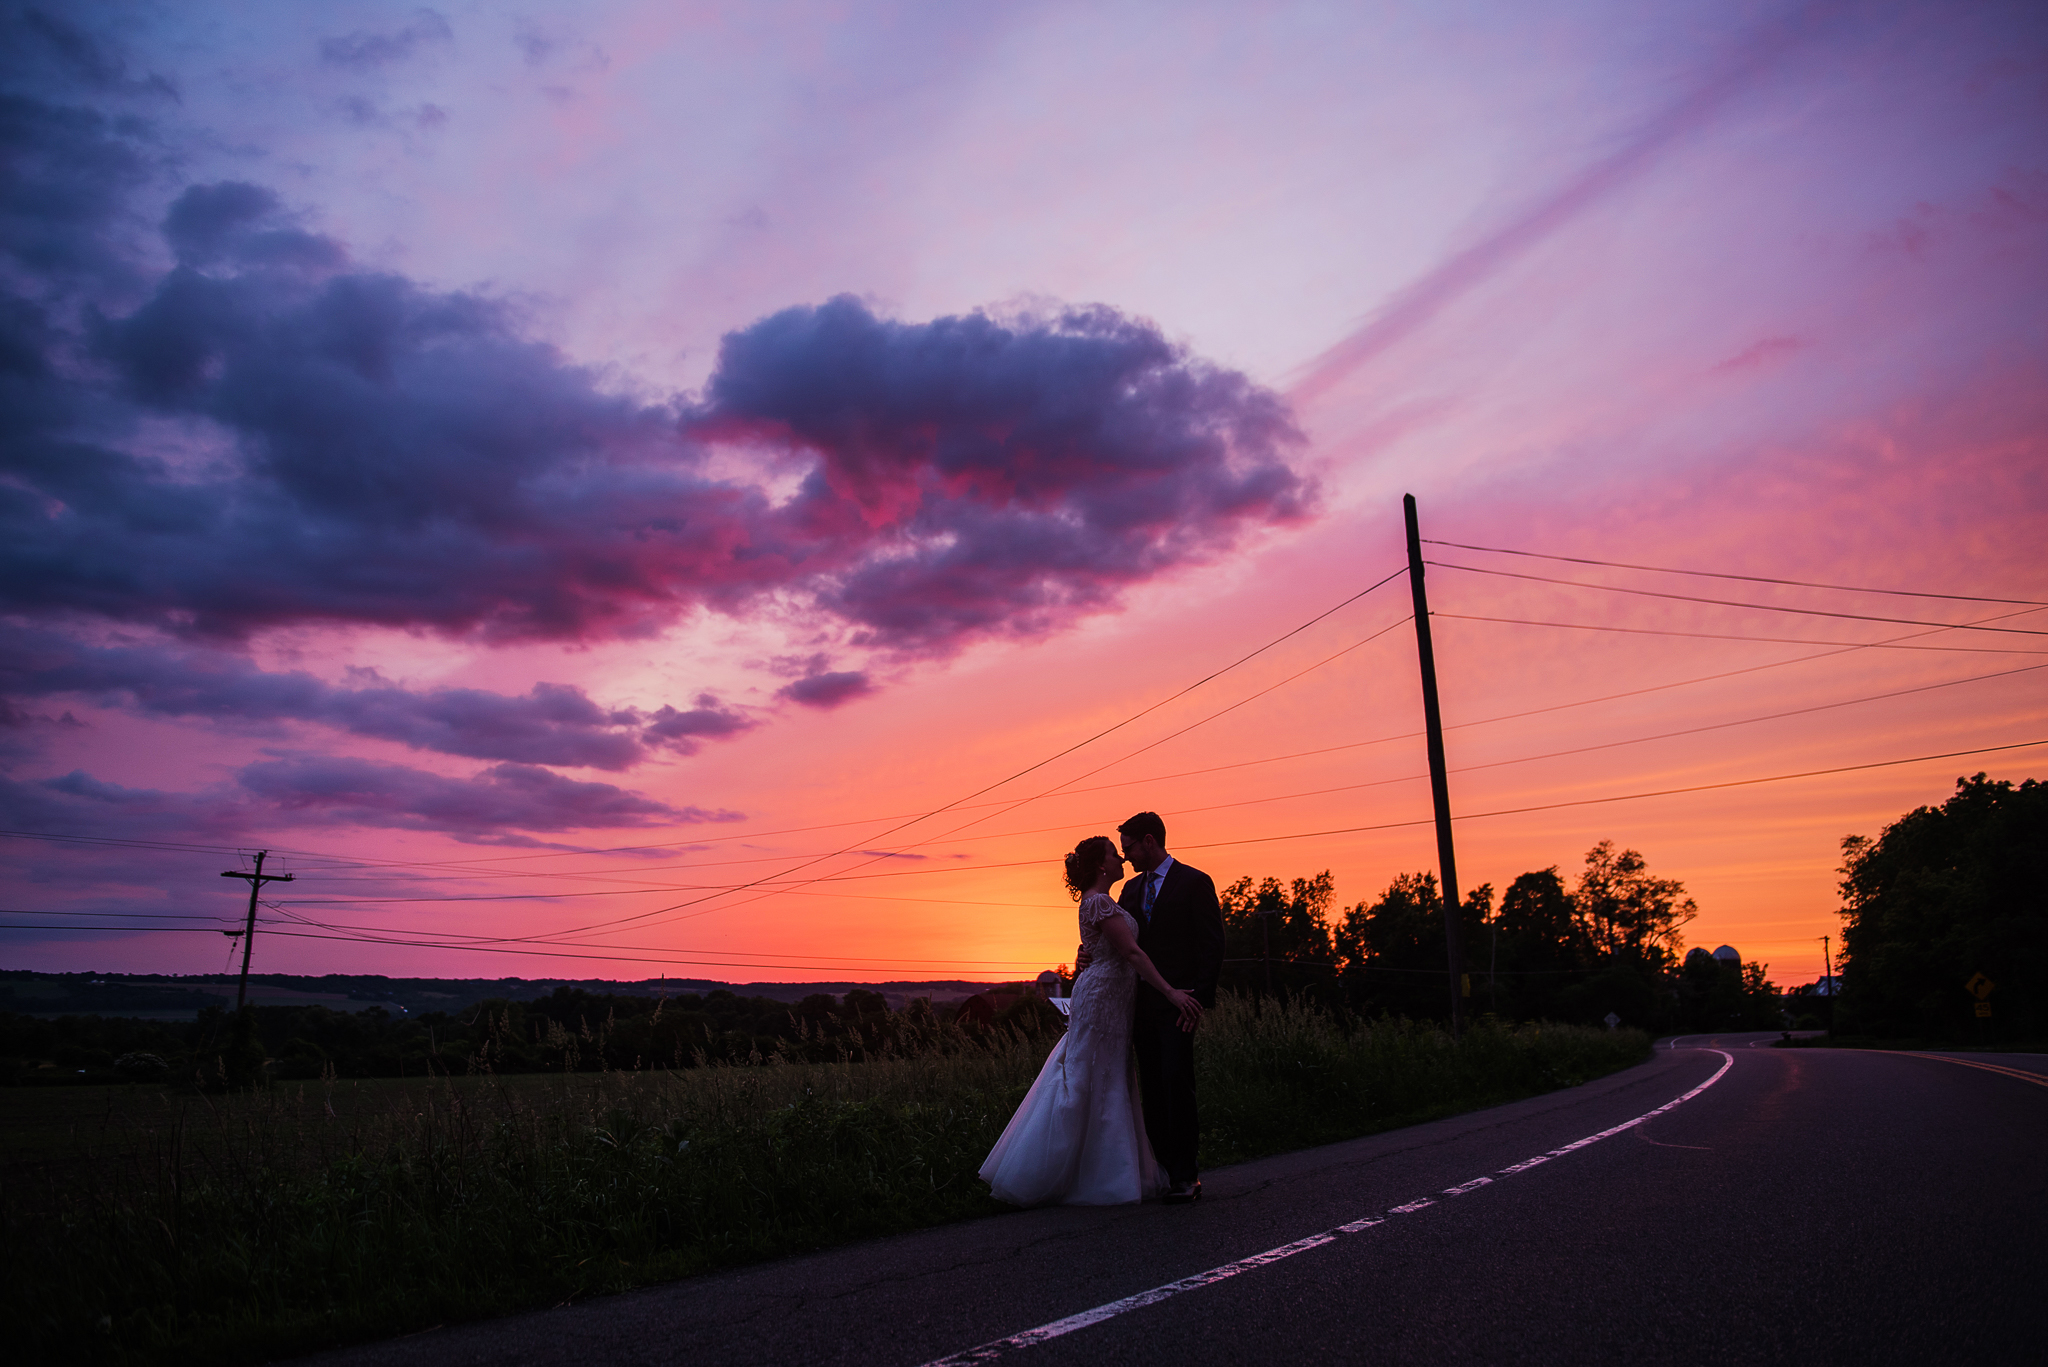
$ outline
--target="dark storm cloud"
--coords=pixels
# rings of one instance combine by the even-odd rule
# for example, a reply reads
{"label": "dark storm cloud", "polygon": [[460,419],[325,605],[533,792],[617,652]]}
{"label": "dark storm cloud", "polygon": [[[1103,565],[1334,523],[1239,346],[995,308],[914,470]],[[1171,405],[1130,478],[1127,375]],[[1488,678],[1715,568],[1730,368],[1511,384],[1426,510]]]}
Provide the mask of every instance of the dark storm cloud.
{"label": "dark storm cloud", "polygon": [[[22,630],[72,642],[68,664],[13,668],[14,697],[75,693],[154,715],[303,722],[479,760],[616,768],[746,729],[751,719],[705,695],[690,708],[606,709],[575,689],[544,684],[517,698],[461,688],[414,692],[374,679],[340,689],[303,674],[259,672],[242,653],[252,635],[282,627],[387,627],[490,642],[611,640],[648,636],[700,611],[741,615],[767,596],[821,635],[884,655],[940,658],[980,638],[1042,634],[1310,509],[1314,493],[1285,459],[1298,439],[1275,395],[1187,353],[1150,324],[1102,307],[900,324],[848,297],[780,313],[727,336],[703,396],[650,399],[618,393],[535,337],[508,303],[358,268],[337,242],[307,230],[266,187],[238,182],[188,186],[144,213],[165,158],[148,126],[92,108],[101,86],[74,76],[64,99],[44,73],[37,97],[0,96],[0,607]],[[498,814],[545,822],[545,800],[581,820],[580,793],[502,766],[484,784]],[[876,686],[866,672],[819,662],[781,688],[785,702],[829,708]],[[372,66],[446,34],[423,18],[399,33],[330,39],[330,60]],[[777,480],[715,475],[707,456],[718,446],[745,447]],[[426,822],[422,793],[387,775],[388,808]],[[363,815],[388,809],[315,784],[303,791]],[[183,645],[100,646],[110,625]]]}
{"label": "dark storm cloud", "polygon": [[147,175],[147,163],[139,143],[96,110],[58,105],[19,94],[0,92],[0,241],[14,269],[3,287],[11,297],[21,298],[25,289],[44,296],[87,276],[104,283],[140,277],[140,270],[127,257],[123,217],[128,198]]}
{"label": "dark storm cloud", "polygon": [[[794,593],[883,648],[942,655],[981,635],[1042,633],[1159,573],[1218,554],[1249,528],[1303,515],[1309,493],[1281,456],[1295,435],[1272,394],[1184,354],[1150,326],[1098,308],[1006,323],[977,314],[914,326],[878,318],[851,298],[779,314],[728,338],[702,404],[648,404],[602,391],[594,376],[527,337],[501,303],[350,269],[337,245],[292,226],[261,187],[230,183],[190,188],[169,208],[164,234],[181,259],[140,306],[69,339],[31,303],[2,316],[20,384],[0,497],[0,579],[16,612],[89,615],[231,640],[270,627],[328,622],[418,628],[497,639],[588,639],[648,634],[697,607],[739,612],[760,592]],[[800,493],[778,506],[761,486],[703,474],[705,444],[735,441],[769,449],[804,473]],[[114,419],[171,416],[192,424],[211,460],[170,462]]]}
{"label": "dark storm cloud", "polygon": [[336,687],[306,672],[266,672],[232,652],[158,645],[87,646],[60,632],[0,630],[0,695],[17,699],[75,695],[104,706],[124,706],[144,715],[200,719],[238,725],[298,720],[454,756],[618,771],[643,762],[659,749],[693,755],[703,740],[731,737],[751,728],[755,721],[704,693],[687,712],[667,705],[655,712],[601,707],[575,686],[541,682],[519,697],[466,687],[410,691],[366,672],[354,687]]}
{"label": "dark storm cloud", "polygon": [[1155,326],[1098,306],[1008,321],[975,314],[910,325],[881,318],[843,296],[818,307],[789,309],[726,338],[703,405],[689,416],[689,430],[707,439],[751,441],[811,457],[816,463],[790,517],[825,534],[865,539],[869,553],[817,576],[820,603],[861,628],[869,644],[939,654],[979,635],[1042,633],[1083,610],[1109,606],[1123,588],[1226,549],[1249,527],[1305,516],[1312,493],[1281,457],[1299,438],[1278,398],[1237,373],[1210,366],[1166,340]]}
{"label": "dark storm cloud", "polygon": [[163,224],[163,234],[183,265],[204,267],[228,258],[249,266],[295,266],[309,269],[340,268],[347,257],[331,240],[278,224],[284,215],[276,196],[264,188],[238,182],[224,183],[187,188],[171,206]]}
{"label": "dark storm cloud", "polygon": [[9,5],[0,14],[0,70],[11,76],[56,69],[52,73],[100,92],[137,94],[153,98],[178,98],[174,86],[155,72],[138,79],[130,77],[126,57],[113,46],[42,7]]}

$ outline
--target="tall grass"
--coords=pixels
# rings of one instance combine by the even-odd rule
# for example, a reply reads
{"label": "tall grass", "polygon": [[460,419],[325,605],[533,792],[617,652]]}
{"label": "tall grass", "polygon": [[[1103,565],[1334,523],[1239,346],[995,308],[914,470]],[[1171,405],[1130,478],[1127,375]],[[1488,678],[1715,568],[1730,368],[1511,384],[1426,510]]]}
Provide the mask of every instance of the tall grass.
{"label": "tall grass", "polygon": [[1454,1039],[1438,1025],[1395,1019],[1353,1025],[1314,1005],[1225,999],[1206,1019],[1197,1057],[1204,1162],[1213,1165],[1364,1135],[1581,1083],[1645,1059],[1651,1042],[1642,1032],[1537,1024],[1507,1026],[1485,1018]]}
{"label": "tall grass", "polygon": [[[119,1158],[5,1182],[1,1257],[11,1344],[28,1361],[244,1361],[572,1299],[719,1267],[999,1210],[974,1174],[1034,1075],[1053,1036],[1015,1028],[977,1039],[949,1032],[909,1053],[827,1065],[761,1060],[675,1071],[445,1079],[351,1096],[334,1082],[218,1097],[185,1096]],[[1639,1033],[1479,1026],[1457,1041],[1425,1025],[1347,1023],[1308,1006],[1226,1000],[1208,1017],[1200,1049],[1205,1159],[1211,1166],[1543,1091],[1638,1061],[1648,1049]]]}

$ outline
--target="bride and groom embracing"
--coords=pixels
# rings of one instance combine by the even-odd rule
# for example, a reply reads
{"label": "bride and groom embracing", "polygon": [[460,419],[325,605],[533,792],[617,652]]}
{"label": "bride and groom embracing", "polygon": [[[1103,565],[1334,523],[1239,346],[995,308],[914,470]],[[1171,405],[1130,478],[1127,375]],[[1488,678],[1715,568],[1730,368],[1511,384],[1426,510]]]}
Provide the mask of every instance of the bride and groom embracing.
{"label": "bride and groom embracing", "polygon": [[[1128,1203],[1155,1196],[1176,1204],[1199,1197],[1193,1037],[1205,1007],[1212,1007],[1223,955],[1223,921],[1213,880],[1166,854],[1164,821],[1143,811],[1118,827],[1120,845],[1103,836],[1085,838],[1065,860],[1066,887],[1079,900],[1080,943],[1068,1027],[980,1171],[998,1199],[1017,1205]],[[1107,893],[1128,861],[1136,871],[1113,900]]]}

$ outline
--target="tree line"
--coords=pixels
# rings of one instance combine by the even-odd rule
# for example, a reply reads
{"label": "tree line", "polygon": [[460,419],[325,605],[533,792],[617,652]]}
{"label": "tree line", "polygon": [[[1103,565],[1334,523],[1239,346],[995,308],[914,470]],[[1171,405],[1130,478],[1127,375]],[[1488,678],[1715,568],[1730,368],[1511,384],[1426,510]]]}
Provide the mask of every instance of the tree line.
{"label": "tree line", "polygon": [[1957,780],[1956,792],[1940,806],[1921,806],[1885,827],[1878,837],[1851,836],[1843,841],[1841,996],[1837,1027],[1844,1032],[1888,1038],[2040,1042],[2048,1038],[2048,785],[2035,780],[1991,782],[1981,773]]}
{"label": "tree line", "polygon": [[[1650,1031],[1777,1028],[1783,1009],[1761,963],[1726,966],[1701,949],[1683,956],[1682,926],[1697,910],[1680,881],[1653,875],[1641,853],[1604,840],[1592,847],[1570,885],[1557,866],[1522,874],[1496,899],[1492,883],[1473,888],[1456,908],[1466,970],[1462,985],[1468,1014],[1594,1025],[1613,1013],[1625,1024]],[[1299,992],[1365,1014],[1439,1020],[1449,1014],[1445,915],[1437,877],[1429,872],[1399,874],[1375,900],[1335,909],[1333,878],[1327,870],[1307,879],[1241,878],[1221,891],[1226,939],[1226,982],[1242,990]]]}
{"label": "tree line", "polygon": [[532,1001],[488,1000],[456,1013],[433,1012],[396,1016],[380,1006],[342,1012],[323,1006],[252,1006],[241,1014],[210,1007],[191,1022],[165,1022],[97,1015],[42,1018],[0,1011],[0,1083],[23,1084],[117,1080],[236,1085],[250,1081],[447,1075],[684,1068],[715,1062],[863,1060],[884,1053],[928,1052],[986,1029],[1046,1024],[1036,1014],[1008,1012],[985,1024],[954,1019],[954,1011],[919,999],[894,1012],[881,994],[856,988],[839,997],[818,992],[794,1004],[720,990],[667,997],[597,992],[567,985]]}

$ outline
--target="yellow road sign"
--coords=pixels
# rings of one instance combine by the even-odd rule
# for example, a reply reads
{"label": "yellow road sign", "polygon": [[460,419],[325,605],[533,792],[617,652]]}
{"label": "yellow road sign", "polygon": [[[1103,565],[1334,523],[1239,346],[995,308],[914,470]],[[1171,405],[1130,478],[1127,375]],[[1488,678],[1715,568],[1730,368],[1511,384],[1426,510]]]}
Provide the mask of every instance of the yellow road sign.
{"label": "yellow road sign", "polygon": [[1980,1003],[1984,1002],[1995,988],[1995,983],[1979,971],[1964,985],[1966,990],[1979,999]]}

